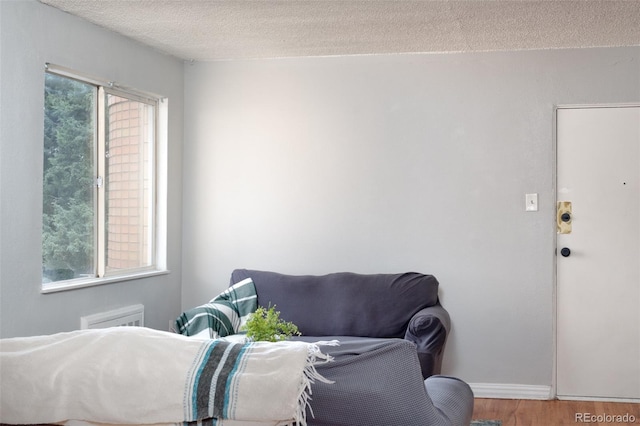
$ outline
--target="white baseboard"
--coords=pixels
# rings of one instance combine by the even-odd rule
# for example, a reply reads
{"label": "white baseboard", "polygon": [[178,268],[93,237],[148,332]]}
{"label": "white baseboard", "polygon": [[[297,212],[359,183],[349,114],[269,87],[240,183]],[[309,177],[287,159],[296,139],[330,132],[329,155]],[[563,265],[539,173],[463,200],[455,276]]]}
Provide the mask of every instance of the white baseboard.
{"label": "white baseboard", "polygon": [[558,395],[557,399],[561,400],[576,401],[591,401],[604,402],[627,403],[633,403],[640,404],[640,399],[630,398],[623,398],[601,397],[579,396],[570,396]]}
{"label": "white baseboard", "polygon": [[551,390],[551,386],[535,385],[503,384],[485,383],[469,383],[475,397],[480,398],[516,399],[548,400],[553,398]]}

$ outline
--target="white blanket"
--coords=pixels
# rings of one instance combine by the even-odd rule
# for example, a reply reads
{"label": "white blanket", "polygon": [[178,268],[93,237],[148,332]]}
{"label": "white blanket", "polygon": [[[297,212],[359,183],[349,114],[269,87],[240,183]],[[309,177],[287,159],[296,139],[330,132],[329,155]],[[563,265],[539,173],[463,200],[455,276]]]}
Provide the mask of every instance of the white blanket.
{"label": "white blanket", "polygon": [[0,343],[0,423],[19,424],[82,422],[109,424],[169,424],[200,421],[204,423],[220,425],[259,424],[291,424],[306,425],[305,411],[310,393],[310,384],[315,380],[325,380],[315,372],[314,363],[328,358],[321,353],[316,345],[300,342],[260,343],[237,343],[189,338],[180,335],[138,327],[120,327],[100,330],[87,330],[44,336],[4,339]]}

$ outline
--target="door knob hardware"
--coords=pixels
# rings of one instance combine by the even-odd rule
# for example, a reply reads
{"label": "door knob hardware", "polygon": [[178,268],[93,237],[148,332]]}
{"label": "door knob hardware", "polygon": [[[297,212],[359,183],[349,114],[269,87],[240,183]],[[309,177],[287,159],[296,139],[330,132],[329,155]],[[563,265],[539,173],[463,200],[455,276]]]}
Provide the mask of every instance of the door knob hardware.
{"label": "door knob hardware", "polygon": [[567,247],[563,247],[561,250],[561,255],[564,257],[569,257],[571,254],[571,250]]}

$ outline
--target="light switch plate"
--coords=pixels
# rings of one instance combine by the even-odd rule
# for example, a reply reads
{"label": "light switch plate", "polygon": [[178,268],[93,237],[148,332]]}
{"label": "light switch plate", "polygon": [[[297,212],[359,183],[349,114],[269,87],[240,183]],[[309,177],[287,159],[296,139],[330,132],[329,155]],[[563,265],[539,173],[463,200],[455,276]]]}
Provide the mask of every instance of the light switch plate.
{"label": "light switch plate", "polygon": [[538,194],[536,193],[533,193],[529,194],[525,194],[526,211],[538,211]]}

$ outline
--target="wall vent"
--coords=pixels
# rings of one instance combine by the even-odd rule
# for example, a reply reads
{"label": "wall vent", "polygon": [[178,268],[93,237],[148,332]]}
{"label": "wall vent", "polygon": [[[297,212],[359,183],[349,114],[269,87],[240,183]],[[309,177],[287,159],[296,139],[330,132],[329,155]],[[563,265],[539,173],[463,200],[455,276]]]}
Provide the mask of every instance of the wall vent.
{"label": "wall vent", "polygon": [[140,304],[137,304],[109,311],[81,317],[81,329],[97,329],[118,326],[144,326],[144,305]]}

